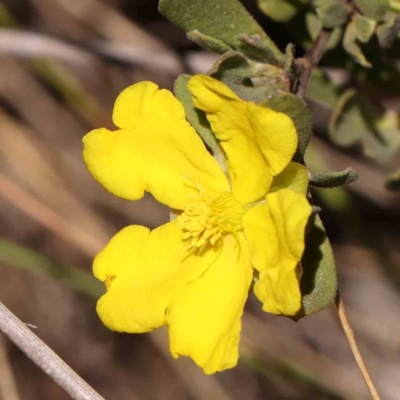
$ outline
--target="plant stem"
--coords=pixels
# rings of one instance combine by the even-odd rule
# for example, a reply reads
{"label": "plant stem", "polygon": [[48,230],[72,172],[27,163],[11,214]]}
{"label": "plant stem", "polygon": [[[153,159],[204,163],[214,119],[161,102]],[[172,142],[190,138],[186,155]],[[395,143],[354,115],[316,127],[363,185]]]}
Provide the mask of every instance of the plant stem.
{"label": "plant stem", "polygon": [[0,301],[0,330],[37,365],[70,395],[74,400],[104,400],[104,398],[97,393],[60,358],[20,320],[7,308]]}
{"label": "plant stem", "polygon": [[332,32],[332,30],[323,28],[319,33],[316,39],[312,45],[307,52],[305,56],[301,61],[301,68],[299,78],[299,83],[297,91],[297,95],[300,99],[304,99],[306,94],[307,88],[308,83],[314,66],[318,64],[324,53]]}
{"label": "plant stem", "polygon": [[375,387],[369,374],[355,340],[354,333],[348,321],[343,302],[342,302],[339,291],[337,295],[335,301],[338,312],[339,318],[344,331],[348,342],[356,362],[359,368],[365,382],[370,392],[371,396],[373,400],[381,400],[379,395]]}

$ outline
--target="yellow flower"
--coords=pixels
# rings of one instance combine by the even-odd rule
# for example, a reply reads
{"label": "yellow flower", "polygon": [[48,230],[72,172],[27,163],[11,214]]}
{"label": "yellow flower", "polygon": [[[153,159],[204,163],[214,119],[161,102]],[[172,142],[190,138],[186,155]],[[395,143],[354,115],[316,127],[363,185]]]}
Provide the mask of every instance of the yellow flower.
{"label": "yellow flower", "polygon": [[301,295],[299,287],[300,261],[304,248],[305,226],[312,210],[305,197],[308,181],[307,172],[304,167],[291,161],[297,146],[297,136],[292,120],[285,115],[240,99],[224,84],[207,76],[197,75],[191,79],[188,86],[196,107],[204,111],[226,157],[227,172],[223,170],[207,150],[195,131],[186,120],[182,104],[167,90],[161,90],[152,82],[138,83],[124,90],[117,99],[112,119],[119,130],[96,129],[84,137],[84,159],[94,178],[113,194],[131,200],[138,200],[148,191],[158,200],[171,208],[177,217],[172,221],[153,230],[137,225],[128,226],[113,237],[105,249],[98,254],[94,262],[94,275],[107,286],[107,292],[98,302],[97,311],[104,324],[112,330],[124,332],[147,332],[164,325],[169,327],[170,351],[174,357],[181,355],[189,356],[208,374],[235,366],[237,362],[242,313],[250,285],[256,275],[254,290],[265,311],[277,314],[294,315],[301,309]]}

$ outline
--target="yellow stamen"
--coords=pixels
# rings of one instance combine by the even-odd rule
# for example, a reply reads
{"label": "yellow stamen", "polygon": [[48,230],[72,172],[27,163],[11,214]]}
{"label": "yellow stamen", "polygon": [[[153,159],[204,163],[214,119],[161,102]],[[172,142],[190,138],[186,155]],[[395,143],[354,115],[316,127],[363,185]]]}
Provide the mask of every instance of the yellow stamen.
{"label": "yellow stamen", "polygon": [[218,196],[213,196],[200,191],[199,195],[192,199],[184,211],[179,217],[179,223],[183,231],[183,238],[190,241],[189,246],[198,248],[208,243],[212,245],[216,244],[221,237],[227,233],[235,233],[242,229],[242,218],[244,214],[243,206],[235,199],[231,193],[223,193]]}

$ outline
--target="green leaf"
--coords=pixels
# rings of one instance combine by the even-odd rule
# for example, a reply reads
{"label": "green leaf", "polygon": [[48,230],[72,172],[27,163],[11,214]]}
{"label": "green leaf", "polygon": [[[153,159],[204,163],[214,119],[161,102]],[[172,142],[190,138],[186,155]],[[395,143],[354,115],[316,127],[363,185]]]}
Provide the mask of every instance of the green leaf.
{"label": "green leaf", "polygon": [[257,0],[258,6],[263,13],[272,19],[278,22],[287,22],[293,18],[305,2],[304,1],[294,0]]}
{"label": "green leaf", "polygon": [[269,64],[256,63],[248,59],[241,53],[235,51],[231,51],[222,55],[215,63],[208,73],[208,74],[224,83],[242,99],[246,101],[251,101],[258,104],[264,101],[268,98],[274,95],[280,90],[287,91],[289,87],[285,74],[284,70],[280,67]]}
{"label": "green leaf", "polygon": [[317,13],[321,21],[322,26],[326,28],[331,29],[335,28],[344,24],[348,21],[351,11],[350,7],[346,4],[340,1],[336,0],[319,0],[315,1]]}
{"label": "green leaf", "polygon": [[[314,12],[308,12],[305,17],[305,21],[307,30],[313,42],[317,37],[322,28],[322,24],[320,19],[318,17]],[[343,31],[341,27],[336,27],[333,31],[327,45],[327,50],[333,49],[339,45],[342,35]],[[306,44],[308,44],[310,47],[312,42]]]}
{"label": "green leaf", "polygon": [[192,99],[191,94],[187,88],[187,85],[192,76],[188,75],[183,75],[185,74],[179,76],[177,80],[175,81],[174,90],[175,95],[178,99],[183,105],[185,110],[186,118],[209,148],[214,152],[217,150],[218,144],[217,140],[214,135],[212,131],[209,123],[204,112],[201,110],[195,108]]}
{"label": "green leaf", "polygon": [[364,121],[361,110],[361,106],[357,98],[357,92],[353,89],[349,89],[342,94],[338,99],[335,109],[330,119],[328,127],[330,138],[332,142],[340,146],[347,147],[352,145],[361,138],[363,130],[359,128],[364,125]]}
{"label": "green leaf", "polygon": [[288,115],[293,121],[297,131],[299,139],[298,148],[299,155],[295,157],[296,162],[302,160],[313,131],[313,118],[306,103],[291,93],[285,92],[281,92],[271,97],[271,98],[261,104],[265,106]]}
{"label": "green leaf", "polygon": [[382,115],[377,114],[372,107],[363,96],[359,95],[354,89],[350,89],[341,95],[338,101],[329,123],[329,135],[333,143],[345,147],[351,146],[359,140],[362,144],[365,155],[373,159],[384,166],[389,163],[400,147],[400,131],[398,114],[393,111],[387,111]]}
{"label": "green leaf", "polygon": [[[282,53],[271,40],[238,0],[218,0],[217,2],[213,0],[160,0],[159,5],[159,11],[172,22],[183,29],[187,32],[199,31],[203,35],[213,38],[224,43],[231,48],[237,50],[250,57],[260,48],[264,51],[263,56],[268,55],[269,59],[264,60],[274,64],[280,64],[285,56]],[[243,35],[251,39],[250,42],[243,41]]]}
{"label": "green leaf", "polygon": [[329,77],[325,72],[318,68],[314,68],[311,78],[308,85],[307,96],[310,99],[328,108],[333,108],[337,103],[339,96],[339,92],[340,88],[337,84],[333,83]]}
{"label": "green leaf", "polygon": [[194,42],[200,46],[214,52],[221,54],[231,51],[233,49],[227,45],[223,42],[219,40],[209,36],[203,34],[197,30],[187,32],[188,39]]}
{"label": "green leaf", "polygon": [[301,279],[301,292],[303,296],[303,308],[299,317],[311,314],[317,312],[326,308],[332,304],[335,298],[337,290],[337,280],[335,264],[332,249],[321,220],[318,214],[314,214],[310,222],[310,228],[306,238],[306,248],[301,261],[303,272]]}
{"label": "green leaf", "polygon": [[358,40],[357,35],[357,31],[355,19],[348,24],[344,35],[343,42],[343,46],[345,50],[349,53],[356,62],[363,66],[369,68],[373,66],[365,57],[357,41]]}
{"label": "green leaf", "polygon": [[386,13],[390,8],[390,4],[389,0],[353,0],[356,5],[366,17],[379,21],[384,17]]}
{"label": "green leaf", "polygon": [[261,62],[268,62],[274,65],[282,66],[284,63],[284,56],[277,58],[270,46],[265,44],[258,35],[239,34],[238,38],[243,45],[241,51],[248,57]]}
{"label": "green leaf", "polygon": [[214,64],[208,74],[221,81],[227,84],[234,83],[242,84],[243,80],[260,75],[259,74],[259,70],[257,68],[255,63],[247,59],[243,54],[236,51],[229,51],[221,56]]}
{"label": "green leaf", "polygon": [[358,178],[358,174],[350,167],[342,171],[337,172],[333,171],[325,172],[321,173],[313,174],[310,179],[310,184],[315,187],[324,188],[332,188],[342,186],[346,184],[349,184],[353,182]]}
{"label": "green leaf", "polygon": [[368,43],[375,31],[376,25],[377,25],[376,21],[375,21],[364,16],[360,14],[356,14],[355,19],[354,17],[355,23],[356,35],[357,39],[363,43]]}

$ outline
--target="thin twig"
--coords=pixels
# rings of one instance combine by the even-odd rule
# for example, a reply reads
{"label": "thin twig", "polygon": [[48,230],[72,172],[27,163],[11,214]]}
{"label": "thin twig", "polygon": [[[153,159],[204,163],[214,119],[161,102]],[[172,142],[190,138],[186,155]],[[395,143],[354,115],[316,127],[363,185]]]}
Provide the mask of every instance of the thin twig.
{"label": "thin twig", "polygon": [[62,360],[20,320],[7,308],[0,302],[0,330],[37,365],[70,395],[74,400],[105,400],[95,391]]}
{"label": "thin twig", "polygon": [[336,305],[338,312],[339,318],[344,331],[348,342],[354,357],[360,370],[360,371],[373,399],[374,400],[381,400],[379,395],[375,387],[369,374],[355,340],[354,333],[348,321],[344,306],[339,293],[338,292],[336,299]]}
{"label": "thin twig", "polygon": [[318,64],[324,53],[332,32],[332,30],[322,28],[316,39],[310,48],[307,52],[305,56],[301,61],[301,69],[299,79],[299,83],[297,91],[297,95],[300,99],[304,99],[306,94],[308,83],[314,66]]}

